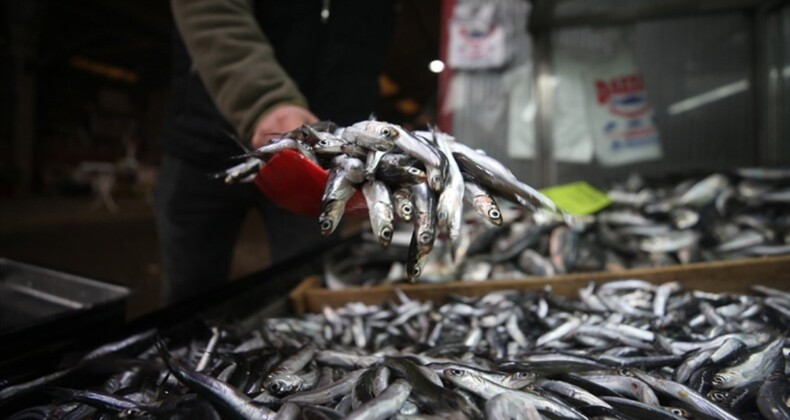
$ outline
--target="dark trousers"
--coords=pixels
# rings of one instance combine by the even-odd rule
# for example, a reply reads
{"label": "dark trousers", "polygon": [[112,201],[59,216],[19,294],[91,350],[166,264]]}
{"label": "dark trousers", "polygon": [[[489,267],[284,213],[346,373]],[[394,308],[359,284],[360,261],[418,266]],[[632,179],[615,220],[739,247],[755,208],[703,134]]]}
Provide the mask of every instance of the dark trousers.
{"label": "dark trousers", "polygon": [[264,197],[253,184],[226,185],[222,181],[210,179],[207,170],[192,165],[173,156],[165,156],[162,167],[156,197],[156,215],[161,251],[164,279],[162,298],[164,305],[177,302],[221,286],[228,280],[233,249],[246,214],[253,206],[262,212],[269,240],[272,262],[277,262],[330,239],[320,236],[317,218],[304,217],[291,214],[279,209]]}

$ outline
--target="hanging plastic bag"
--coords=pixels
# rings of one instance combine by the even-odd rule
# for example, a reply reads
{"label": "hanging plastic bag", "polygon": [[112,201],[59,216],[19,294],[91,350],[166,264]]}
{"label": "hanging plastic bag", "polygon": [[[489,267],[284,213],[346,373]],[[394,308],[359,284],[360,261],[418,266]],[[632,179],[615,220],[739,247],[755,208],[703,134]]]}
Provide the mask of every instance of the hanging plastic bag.
{"label": "hanging plastic bag", "polygon": [[505,76],[504,81],[506,89],[509,93],[508,120],[508,157],[522,159],[532,159],[535,155],[535,143],[537,104],[535,99],[534,78],[532,72],[531,65],[525,65],[517,68]]}
{"label": "hanging plastic bag", "polygon": [[626,28],[593,29],[589,28],[565,30],[553,38],[554,47],[555,101],[553,124],[555,157],[558,161],[584,163],[591,161],[593,153],[600,164],[608,166],[620,165],[661,158],[662,154],[660,140],[653,121],[653,114],[642,79],[633,57],[633,51],[629,42],[631,30]]}
{"label": "hanging plastic bag", "polygon": [[512,55],[508,49],[507,40],[508,34],[501,15],[495,4],[489,3],[482,4],[457,4],[453,11],[453,15],[449,27],[448,62],[451,68],[462,70],[467,70],[499,68],[505,65]]}

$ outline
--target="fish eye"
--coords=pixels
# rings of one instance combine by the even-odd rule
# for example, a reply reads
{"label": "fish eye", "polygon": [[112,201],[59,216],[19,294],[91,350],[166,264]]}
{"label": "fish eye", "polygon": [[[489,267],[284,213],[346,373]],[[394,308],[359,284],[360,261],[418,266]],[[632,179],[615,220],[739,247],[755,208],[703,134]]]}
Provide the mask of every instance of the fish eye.
{"label": "fish eye", "polygon": [[317,143],[322,146],[326,146],[328,145],[328,141],[326,140],[322,140]]}
{"label": "fish eye", "polygon": [[420,235],[420,240],[422,243],[426,243],[430,242],[431,238],[431,235],[428,233],[426,232]]}
{"label": "fish eye", "polygon": [[381,232],[381,236],[386,240],[390,240],[392,236],[392,232],[391,229],[387,228],[383,228]]}
{"label": "fish eye", "polygon": [[402,212],[405,214],[411,214],[412,212],[412,207],[409,205],[403,205],[402,208]]}
{"label": "fish eye", "polygon": [[489,214],[489,217],[493,219],[498,219],[502,216],[501,215],[499,211],[495,209],[491,209],[488,214]]}
{"label": "fish eye", "polygon": [[330,220],[325,220],[321,222],[321,226],[320,226],[322,230],[329,230],[331,229],[333,224],[332,223]]}
{"label": "fish eye", "polygon": [[452,376],[462,376],[464,373],[464,371],[460,369],[455,368],[451,368],[448,373]]}
{"label": "fish eye", "polygon": [[726,399],[726,394],[721,391],[716,390],[708,392],[708,396],[713,400],[718,401],[722,401]]}
{"label": "fish eye", "polygon": [[716,384],[720,384],[725,382],[726,378],[722,375],[718,374],[714,376],[712,380],[712,383]]}
{"label": "fish eye", "polygon": [[411,166],[408,170],[409,173],[413,175],[418,175],[420,174],[420,170],[416,168],[412,167]]}
{"label": "fish eye", "polygon": [[382,135],[389,137],[391,134],[391,129],[388,127],[383,127],[380,131]]}
{"label": "fish eye", "polygon": [[269,388],[271,392],[275,393],[280,392],[281,388],[279,383],[278,382],[274,382],[270,384]]}
{"label": "fish eye", "polygon": [[674,407],[670,409],[670,412],[678,416],[686,418],[689,417],[689,413],[686,410],[679,408]]}
{"label": "fish eye", "polygon": [[421,272],[421,269],[418,267],[414,267],[412,270],[412,274],[415,276],[419,276]]}
{"label": "fish eye", "polygon": [[515,374],[515,378],[520,379],[525,379],[533,377],[533,373],[529,372],[520,371]]}

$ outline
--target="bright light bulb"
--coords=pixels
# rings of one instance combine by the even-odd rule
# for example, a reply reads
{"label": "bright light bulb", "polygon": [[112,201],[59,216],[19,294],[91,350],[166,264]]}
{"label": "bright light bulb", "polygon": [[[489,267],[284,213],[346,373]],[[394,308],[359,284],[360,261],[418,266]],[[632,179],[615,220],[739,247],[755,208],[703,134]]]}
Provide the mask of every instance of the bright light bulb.
{"label": "bright light bulb", "polygon": [[445,67],[445,64],[440,60],[434,60],[429,63],[429,68],[431,72],[435,73],[439,73],[443,71]]}

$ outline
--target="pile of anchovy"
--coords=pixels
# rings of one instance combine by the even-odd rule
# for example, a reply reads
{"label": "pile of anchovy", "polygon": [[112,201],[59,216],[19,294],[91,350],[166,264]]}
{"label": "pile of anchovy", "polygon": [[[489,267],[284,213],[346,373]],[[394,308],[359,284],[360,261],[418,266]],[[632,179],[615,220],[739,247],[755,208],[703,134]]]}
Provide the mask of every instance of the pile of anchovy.
{"label": "pile of anchovy", "polygon": [[[648,181],[635,175],[607,191],[614,204],[592,216],[577,218],[572,225],[550,213],[525,211],[501,206],[502,226],[492,226],[470,212],[466,215],[459,239],[452,249],[439,240],[423,269],[420,280],[426,282],[523,278],[527,276],[549,276],[578,272],[611,271],[730,259],[790,254],[790,169],[739,169],[730,174],[713,174],[706,177],[687,178],[677,182]],[[325,277],[328,288],[338,288],[404,281],[406,276],[401,262],[408,243],[397,232],[387,253],[370,246],[372,239],[348,245],[344,251],[328,255]]]}
{"label": "pile of anchovy", "polygon": [[464,196],[482,217],[497,226],[502,224],[502,215],[494,195],[533,211],[542,210],[573,220],[559,210],[551,200],[530,186],[518,180],[513,173],[497,160],[462,144],[449,135],[438,131],[408,131],[397,125],[369,119],[344,128],[327,121],[298,128],[245,155],[247,161],[217,175],[228,183],[253,181],[261,166],[279,152],[292,149],[317,165],[330,171],[322,199],[319,223],[322,235],[331,235],[342,219],[347,203],[360,189],[367,204],[372,231],[381,246],[387,247],[392,240],[395,218],[414,224],[407,259],[406,277],[413,281],[421,274],[425,261],[441,231],[445,231],[451,244],[457,243],[461,234]]}
{"label": "pile of anchovy", "polygon": [[542,291],[498,291],[476,298],[454,297],[441,306],[413,300],[400,292],[396,301],[378,305],[355,303],[298,318],[280,318],[213,326],[204,338],[183,344],[158,340],[153,330],[102,347],[86,355],[77,365],[34,381],[0,389],[0,409],[32,395],[47,399],[45,404],[22,409],[10,418],[79,418],[113,416],[145,417],[276,419],[467,419],[610,418],[614,419],[749,418],[789,419],[790,292],[755,285],[751,294],[713,293],[683,289],[677,282],[655,285],[639,280],[621,280],[579,289],[577,299]]}

